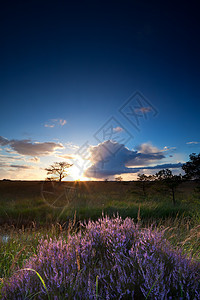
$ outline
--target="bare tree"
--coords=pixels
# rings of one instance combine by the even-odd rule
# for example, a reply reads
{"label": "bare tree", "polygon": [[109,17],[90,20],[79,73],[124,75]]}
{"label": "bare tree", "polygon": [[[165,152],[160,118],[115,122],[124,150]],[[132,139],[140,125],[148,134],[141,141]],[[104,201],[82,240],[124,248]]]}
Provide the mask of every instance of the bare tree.
{"label": "bare tree", "polygon": [[59,181],[59,182],[63,181],[61,180],[68,175],[67,170],[69,168],[74,164],[70,164],[65,162],[56,162],[49,167],[50,168],[45,168],[46,172],[47,170],[47,175],[53,175],[55,176],[51,178]]}

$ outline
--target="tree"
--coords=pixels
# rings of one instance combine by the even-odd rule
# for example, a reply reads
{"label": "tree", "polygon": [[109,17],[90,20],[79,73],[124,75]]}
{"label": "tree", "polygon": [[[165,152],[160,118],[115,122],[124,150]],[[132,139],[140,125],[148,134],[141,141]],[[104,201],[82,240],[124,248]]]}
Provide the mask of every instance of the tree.
{"label": "tree", "polygon": [[183,164],[182,168],[185,172],[185,176],[183,176],[187,179],[197,179],[199,182],[200,178],[200,152],[198,155],[195,153],[193,153],[189,155],[190,161],[189,161],[184,164]]}
{"label": "tree", "polygon": [[177,187],[182,181],[182,175],[173,175],[171,170],[167,169],[162,169],[164,170],[161,170],[157,173],[155,175],[156,180],[160,181],[164,184],[170,189],[172,193],[172,198],[174,206],[176,202],[175,197],[175,191]]}
{"label": "tree", "polygon": [[53,175],[55,176],[51,178],[57,180],[60,182],[61,182],[63,178],[67,176],[68,174],[66,170],[72,166],[74,164],[65,163],[67,162],[55,162],[55,163],[50,166],[51,167],[44,169],[47,171],[47,175]]}
{"label": "tree", "polygon": [[150,175],[148,176],[144,174],[140,174],[139,172],[137,180],[142,183],[143,196],[146,197],[146,193],[147,195],[146,191],[147,183],[149,183],[149,182],[154,180],[154,175]]}
{"label": "tree", "polygon": [[122,177],[120,176],[118,177],[116,177],[115,180],[117,182],[121,182],[122,181]]}

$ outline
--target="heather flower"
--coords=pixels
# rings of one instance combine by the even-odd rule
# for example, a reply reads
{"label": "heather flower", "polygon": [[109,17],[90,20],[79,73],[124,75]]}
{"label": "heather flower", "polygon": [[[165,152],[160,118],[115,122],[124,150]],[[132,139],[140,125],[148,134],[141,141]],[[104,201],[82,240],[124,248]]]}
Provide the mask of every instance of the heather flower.
{"label": "heather flower", "polygon": [[[104,217],[95,222],[90,221],[86,224],[82,224],[83,230],[76,234],[68,236],[67,241],[61,238],[57,239],[42,239],[39,244],[36,255],[32,257],[25,264],[22,270],[18,270],[13,276],[6,281],[2,289],[2,299],[29,299],[32,297],[35,299],[47,299],[47,295],[50,299],[96,299],[96,292],[101,299],[144,299],[148,296],[148,299],[200,299],[200,264],[187,257],[179,250],[175,251],[163,237],[163,233],[151,228],[144,229],[135,224],[132,219],[128,218],[124,220],[119,217],[108,218]],[[32,269],[39,273],[46,285],[46,289],[35,272],[29,271]],[[98,275],[98,286],[96,286],[96,279]]]}

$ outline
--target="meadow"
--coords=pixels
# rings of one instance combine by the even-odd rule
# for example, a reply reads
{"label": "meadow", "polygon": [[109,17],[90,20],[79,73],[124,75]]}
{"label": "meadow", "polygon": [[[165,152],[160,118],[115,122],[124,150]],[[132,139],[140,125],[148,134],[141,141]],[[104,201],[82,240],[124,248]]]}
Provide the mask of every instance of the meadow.
{"label": "meadow", "polygon": [[[148,235],[149,239],[149,245],[142,255],[151,252],[151,247],[159,247],[160,244],[165,245],[163,249],[158,248],[156,260],[160,262],[159,271],[165,264],[165,270],[168,268],[162,255],[171,248],[169,256],[176,260],[176,252],[181,251],[183,266],[178,267],[184,275],[185,269],[192,270],[187,279],[183,279],[182,286],[184,281],[196,282],[199,275],[200,251],[200,195],[197,182],[184,182],[176,190],[176,205],[173,205],[170,191],[158,183],[147,183],[145,195],[140,182],[63,182],[60,186],[56,183],[44,182],[0,181],[0,272],[2,295],[3,299],[10,299],[5,296],[6,281],[11,278],[10,283],[12,287],[12,280],[25,281],[25,275],[17,279],[18,273],[21,268],[33,269],[38,263],[33,258],[39,255],[48,256],[51,262],[51,248],[59,252],[62,247],[66,250],[70,243],[76,244],[75,250],[72,246],[73,260],[76,270],[70,268],[71,276],[76,280],[71,283],[66,299],[74,299],[74,291],[83,290],[91,282],[91,287],[86,296],[81,298],[81,293],[77,294],[75,299],[94,299],[101,298],[118,299],[120,294],[123,299],[137,299],[137,294],[133,295],[127,278],[135,275],[131,273],[128,266],[134,261],[135,268],[141,271],[137,274],[138,282],[135,286],[139,299],[161,299],[167,294],[156,285],[162,279],[162,286],[169,276],[161,272],[150,282],[141,265],[141,261],[135,261],[133,250],[129,245],[135,241],[135,233],[142,235],[141,240]],[[56,287],[47,282],[43,269],[39,268],[36,274],[29,276],[35,284],[35,289],[25,296],[16,298],[11,294],[12,299],[65,299],[63,292],[55,278],[51,278],[51,282],[56,282]],[[115,253],[114,265],[120,260],[122,255],[129,257],[129,264],[121,265],[117,267],[119,274],[115,272],[109,275],[98,273],[101,267],[101,262],[105,253],[98,253],[98,249],[105,247],[110,251],[110,257]],[[96,257],[94,261],[88,261],[83,257],[79,246],[82,240],[86,239],[89,227],[91,232],[99,229],[99,240],[102,236],[102,245],[94,239]],[[181,291],[174,299],[185,296],[181,299],[198,299],[199,286],[176,288]],[[110,227],[114,226],[113,233],[116,238],[112,243],[112,247],[104,237],[105,230],[101,228],[110,221]],[[117,279],[124,278],[121,282],[118,295],[108,288],[108,282],[111,287]],[[124,249],[128,249],[128,253],[120,254],[118,243]],[[44,254],[41,242],[45,243],[49,252]],[[85,266],[89,264],[97,266],[89,271]],[[88,243],[80,246],[88,251]],[[196,295],[190,294],[191,290],[196,290]],[[185,259],[190,257],[190,265]],[[196,279],[192,278],[192,273],[196,274]],[[82,279],[86,277],[90,279],[86,282]],[[53,289],[57,292],[46,293]],[[122,231],[125,238],[125,243],[121,233]],[[127,295],[123,290],[130,291]],[[123,229],[118,233],[118,227]],[[55,263],[58,269],[59,261]],[[89,220],[94,221],[92,226]],[[172,297],[176,294],[173,290]],[[132,228],[135,228],[131,236]],[[83,233],[83,238],[79,235]],[[49,264],[45,261],[45,266]],[[168,298],[162,299],[170,299],[170,293]],[[115,223],[119,224],[116,228]],[[115,219],[111,218],[115,215]],[[41,275],[41,279],[37,276]]]}

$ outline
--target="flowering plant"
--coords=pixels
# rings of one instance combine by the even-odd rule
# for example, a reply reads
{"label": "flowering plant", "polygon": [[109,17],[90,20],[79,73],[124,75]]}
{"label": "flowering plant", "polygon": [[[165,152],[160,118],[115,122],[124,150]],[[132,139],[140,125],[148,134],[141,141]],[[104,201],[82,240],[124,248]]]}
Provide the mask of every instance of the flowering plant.
{"label": "flowering plant", "polygon": [[13,276],[6,281],[2,289],[2,299],[79,299],[160,299],[200,299],[200,263],[194,261],[183,254],[181,250],[175,251],[164,237],[162,232],[152,228],[141,228],[129,218],[123,219],[119,217],[103,217],[96,222],[90,221],[86,224],[82,224],[83,229],[79,232],[68,236],[67,241],[62,238],[56,239],[43,238],[40,242],[37,251],[37,255],[33,256],[25,263],[24,267],[13,274]]}

